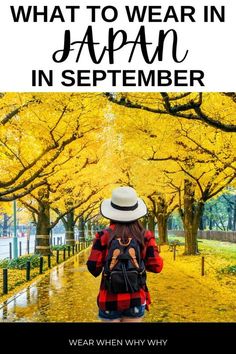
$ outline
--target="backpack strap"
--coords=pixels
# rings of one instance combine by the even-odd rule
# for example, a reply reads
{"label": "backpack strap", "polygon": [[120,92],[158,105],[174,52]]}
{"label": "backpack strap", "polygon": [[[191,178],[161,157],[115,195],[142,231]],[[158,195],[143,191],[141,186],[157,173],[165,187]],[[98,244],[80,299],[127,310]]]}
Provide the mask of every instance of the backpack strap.
{"label": "backpack strap", "polygon": [[115,267],[118,262],[118,258],[121,252],[120,249],[116,248],[117,249],[114,249],[112,256],[111,262],[109,268],[111,270]]}
{"label": "backpack strap", "polygon": [[134,267],[137,267],[135,268],[139,269],[139,265],[137,261],[135,250],[132,246],[131,248],[129,248],[128,252],[131,258],[131,262],[133,263]]}

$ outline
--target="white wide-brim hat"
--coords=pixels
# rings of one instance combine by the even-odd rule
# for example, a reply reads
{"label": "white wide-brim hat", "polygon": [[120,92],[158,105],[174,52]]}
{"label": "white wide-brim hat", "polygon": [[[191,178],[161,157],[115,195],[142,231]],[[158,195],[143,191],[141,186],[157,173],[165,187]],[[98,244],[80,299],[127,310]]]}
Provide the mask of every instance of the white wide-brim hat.
{"label": "white wide-brim hat", "polygon": [[100,209],[102,215],[106,218],[114,221],[123,222],[131,222],[136,220],[146,215],[147,213],[147,208],[144,202],[141,198],[138,198],[136,193],[134,189],[130,187],[119,187],[114,189],[112,193],[112,198],[104,200],[101,204]]}

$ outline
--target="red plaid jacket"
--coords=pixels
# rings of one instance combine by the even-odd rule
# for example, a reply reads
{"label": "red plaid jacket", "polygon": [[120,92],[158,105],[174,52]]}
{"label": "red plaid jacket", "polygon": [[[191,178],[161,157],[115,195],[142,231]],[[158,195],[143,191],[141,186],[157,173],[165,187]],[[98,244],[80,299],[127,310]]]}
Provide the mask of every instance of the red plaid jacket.
{"label": "red plaid jacket", "polygon": [[[138,292],[128,293],[110,294],[105,288],[105,282],[103,274],[102,277],[99,293],[97,297],[97,303],[99,308],[106,311],[116,310],[119,311],[125,310],[129,308],[146,304],[146,309],[149,310],[149,306],[151,302],[150,294],[146,285],[141,288]],[[100,232],[96,233],[91,252],[87,262],[87,266],[90,273],[96,277],[99,276],[103,269],[104,264],[108,251],[108,243],[110,235],[108,230],[105,229]],[[152,232],[148,230],[146,230],[144,238],[144,248],[141,252],[141,256],[145,264],[146,270],[152,272],[157,273],[161,272],[163,265],[163,261],[159,254],[155,239]],[[114,229],[114,225],[110,225],[110,229]]]}

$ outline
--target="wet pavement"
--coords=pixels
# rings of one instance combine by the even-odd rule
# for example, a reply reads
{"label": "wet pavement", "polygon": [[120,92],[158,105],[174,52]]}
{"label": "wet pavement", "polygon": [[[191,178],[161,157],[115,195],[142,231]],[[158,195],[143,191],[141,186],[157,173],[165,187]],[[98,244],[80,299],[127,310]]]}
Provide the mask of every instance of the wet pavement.
{"label": "wet pavement", "polygon": [[24,290],[16,295],[0,306],[0,322],[99,322],[97,315],[97,311],[96,298],[100,280],[94,277],[87,271],[86,262],[89,250],[85,250],[63,264],[59,265],[46,275],[39,281],[32,284]]}

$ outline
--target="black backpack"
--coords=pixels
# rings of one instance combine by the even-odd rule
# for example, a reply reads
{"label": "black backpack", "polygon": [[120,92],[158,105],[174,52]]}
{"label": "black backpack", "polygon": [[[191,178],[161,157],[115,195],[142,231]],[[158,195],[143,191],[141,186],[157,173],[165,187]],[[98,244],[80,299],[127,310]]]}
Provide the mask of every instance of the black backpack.
{"label": "black backpack", "polygon": [[140,247],[137,239],[129,238],[126,244],[123,244],[120,238],[114,238],[109,245],[108,254],[105,261],[104,269],[105,287],[109,293],[115,294],[120,293],[132,293],[138,291],[142,286],[146,284],[146,275],[145,266],[140,254]]}

